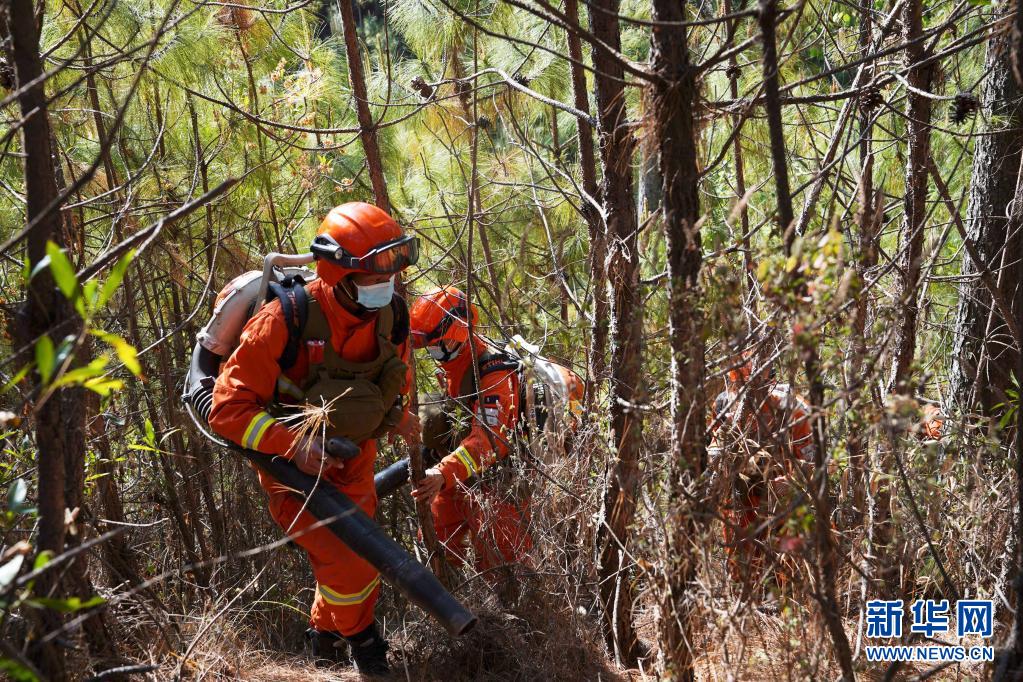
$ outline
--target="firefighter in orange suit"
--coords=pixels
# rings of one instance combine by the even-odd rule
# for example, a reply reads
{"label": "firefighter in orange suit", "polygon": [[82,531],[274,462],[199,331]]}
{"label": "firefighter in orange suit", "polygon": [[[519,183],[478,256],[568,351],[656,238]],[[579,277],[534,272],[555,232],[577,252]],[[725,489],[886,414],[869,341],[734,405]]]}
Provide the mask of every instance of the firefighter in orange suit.
{"label": "firefighter in orange suit", "polygon": [[[727,373],[726,389],[715,398],[710,457],[720,456],[727,447],[737,449],[740,462],[732,490],[732,502],[723,508],[725,546],[733,579],[741,583],[744,573],[755,578],[773,552],[798,551],[803,543],[803,538],[784,529],[786,519],[782,518],[758,530],[765,521],[782,510],[794,490],[792,483],[803,480],[794,470],[798,466],[808,475],[814,458],[814,446],[809,407],[788,383],[777,383],[769,377],[766,396],[758,411],[748,404],[754,397],[744,390],[749,381],[751,366],[748,358],[743,358],[743,364]],[[746,400],[746,408],[739,417],[741,400]],[[776,579],[785,579],[775,568]]]}
{"label": "firefighter in orange suit", "polygon": [[438,538],[456,563],[464,563],[467,540],[472,542],[476,569],[492,580],[499,578],[489,569],[522,561],[532,546],[528,501],[492,485],[482,484],[478,495],[466,486],[510,453],[520,414],[520,387],[519,364],[510,356],[470,331],[469,325],[478,323],[478,311],[458,288],[447,286],[427,292],[415,300],[410,311],[412,344],[416,348],[425,348],[442,370],[442,383],[448,396],[458,401],[473,415],[471,430],[437,465],[427,470],[412,493],[417,499],[430,499]]}
{"label": "firefighter in orange suit", "polygon": [[[317,475],[347,495],[371,517],[377,504],[373,480],[377,436],[400,435],[410,442],[417,442],[419,423],[406,407],[411,377],[405,301],[393,293],[395,276],[418,259],[418,239],[407,235],[387,213],[373,205],[355,202],[335,207],[324,219],[313,242],[317,279],[305,286],[308,312],[293,364],[283,373],[279,361],[295,331],[278,299],[262,307],[246,324],[238,346],[226,361],[216,381],[210,424],[219,434],[249,449],[291,460],[302,472]],[[305,533],[316,519],[302,509],[303,501],[260,471],[260,485],[268,492],[270,514],[308,555],[317,584],[308,633],[317,662],[346,662],[346,639],[359,671],[370,675],[387,672],[387,643],[376,627],[373,612],[379,589],[379,573],[323,526]],[[289,404],[309,403],[322,405],[332,399],[328,434],[348,437],[359,446],[359,455],[343,463],[324,453],[323,438],[296,439],[296,431],[281,421]]]}

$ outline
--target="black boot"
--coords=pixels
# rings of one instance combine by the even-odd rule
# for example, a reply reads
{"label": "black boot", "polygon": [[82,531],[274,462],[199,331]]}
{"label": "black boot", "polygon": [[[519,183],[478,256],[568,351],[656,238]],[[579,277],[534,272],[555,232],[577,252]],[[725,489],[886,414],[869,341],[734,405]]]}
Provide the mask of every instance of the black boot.
{"label": "black boot", "polygon": [[314,664],[318,667],[329,667],[341,664],[347,665],[350,661],[345,640],[339,633],[328,631],[321,631],[310,628],[305,632],[306,640],[310,643]]}
{"label": "black boot", "polygon": [[387,675],[390,671],[387,659],[388,643],[379,633],[374,623],[364,630],[354,635],[344,637],[351,646],[351,654],[360,673],[364,675]]}

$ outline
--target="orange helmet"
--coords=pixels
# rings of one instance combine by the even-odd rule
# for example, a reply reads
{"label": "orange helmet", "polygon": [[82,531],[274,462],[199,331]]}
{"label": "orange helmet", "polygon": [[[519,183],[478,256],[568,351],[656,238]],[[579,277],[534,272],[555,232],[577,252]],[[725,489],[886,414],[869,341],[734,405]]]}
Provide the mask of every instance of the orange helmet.
{"label": "orange helmet", "polygon": [[751,373],[751,362],[745,359],[740,366],[727,370],[727,378],[729,382],[733,384],[746,383],[748,380]]}
{"label": "orange helmet", "polygon": [[414,349],[436,345],[442,340],[460,344],[468,340],[469,324],[478,324],[478,312],[475,306],[469,303],[464,293],[451,284],[425,293],[416,299],[410,310],[410,331]]}
{"label": "orange helmet", "polygon": [[[740,364],[727,370],[727,379],[730,384],[744,384],[748,382],[753,371],[753,365],[756,355],[751,348],[732,358],[732,361]],[[765,375],[769,381],[775,379],[776,375],[775,367],[771,365],[768,369]],[[762,368],[758,368],[758,373],[762,373]]]}
{"label": "orange helmet", "polygon": [[317,261],[317,276],[332,287],[348,275],[357,272],[384,274],[395,273],[417,262],[419,254],[418,238],[404,233],[395,220],[379,207],[363,202],[349,202],[336,207],[330,211],[320,225],[310,248]]}

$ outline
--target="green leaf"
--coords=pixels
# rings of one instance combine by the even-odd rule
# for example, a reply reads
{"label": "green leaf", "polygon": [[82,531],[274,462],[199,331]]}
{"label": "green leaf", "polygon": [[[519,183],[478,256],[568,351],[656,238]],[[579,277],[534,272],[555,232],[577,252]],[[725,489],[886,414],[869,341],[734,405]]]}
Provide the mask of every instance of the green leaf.
{"label": "green leaf", "polygon": [[8,508],[12,510],[22,505],[27,497],[28,487],[26,483],[22,478],[17,478],[10,486],[8,490]]}
{"label": "green leaf", "polygon": [[54,366],[54,360],[55,354],[52,340],[48,336],[44,335],[35,343],[35,356],[36,366],[42,380],[43,384],[47,384],[51,378]]}
{"label": "green leaf", "polygon": [[116,334],[99,330],[93,330],[91,333],[113,347],[119,359],[124,365],[128,369],[136,376],[141,375],[141,366],[138,360],[136,349],[124,339]]}
{"label": "green leaf", "polygon": [[95,279],[91,279],[83,284],[83,294],[82,298],[87,304],[90,309],[90,312],[93,311],[98,307],[96,303],[99,287],[99,281]]}
{"label": "green leaf", "polygon": [[37,555],[34,561],[33,568],[33,572],[41,569],[47,565],[52,558],[53,554],[52,550],[45,550]]}
{"label": "green leaf", "polygon": [[47,241],[46,251],[52,276],[58,287],[65,297],[71,300],[75,297],[78,287],[77,277],[73,267],[61,248],[51,241]]}
{"label": "green leaf", "polygon": [[97,378],[86,380],[82,386],[94,392],[103,397],[109,396],[113,392],[123,389],[124,383],[122,380],[103,377],[97,377]]}
{"label": "green leaf", "polygon": [[[30,272],[26,271],[28,280],[32,279],[44,270],[50,269],[50,256],[45,256],[32,267]],[[26,268],[28,267],[28,262],[26,262]]]}
{"label": "green leaf", "polygon": [[136,250],[130,250],[120,258],[112,270],[110,275],[103,284],[95,304],[97,308],[104,306],[107,303],[121,283],[126,273],[127,269],[135,255]]}
{"label": "green leaf", "polygon": [[109,361],[109,356],[104,354],[91,361],[88,365],[76,368],[67,372],[58,379],[55,385],[58,386],[82,384],[88,380],[99,376],[103,374]]}
{"label": "green leaf", "polygon": [[0,591],[5,590],[16,578],[24,562],[24,554],[18,554],[12,559],[0,567]]}
{"label": "green leaf", "polygon": [[145,443],[150,447],[156,449],[156,439],[155,430],[152,423],[149,419],[146,419],[144,423],[145,433]]}
{"label": "green leaf", "polygon": [[20,663],[12,659],[0,657],[0,672],[6,673],[10,679],[16,682],[39,682],[39,678],[30,670]]}
{"label": "green leaf", "polygon": [[77,338],[73,335],[66,335],[57,347],[53,366],[55,370],[63,365],[76,346]]}
{"label": "green leaf", "polygon": [[41,597],[33,597],[27,602],[34,606],[52,609],[64,613],[70,613],[103,604],[105,600],[99,596],[95,596],[85,601],[78,597],[71,597],[64,599],[60,599]]}
{"label": "green leaf", "polygon": [[0,390],[0,395],[7,393],[12,388],[16,385],[28,374],[31,369],[31,365],[26,365],[19,370]]}

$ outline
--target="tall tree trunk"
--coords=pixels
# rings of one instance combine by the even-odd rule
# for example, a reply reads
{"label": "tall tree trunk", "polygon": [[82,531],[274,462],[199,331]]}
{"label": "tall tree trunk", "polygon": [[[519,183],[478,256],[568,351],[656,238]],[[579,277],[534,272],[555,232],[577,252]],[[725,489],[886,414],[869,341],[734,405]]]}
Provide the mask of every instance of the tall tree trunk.
{"label": "tall tree trunk", "polygon": [[[635,513],[640,471],[639,466],[642,420],[636,405],[641,399],[642,361],[642,299],[639,288],[639,265],[637,227],[631,167],[635,141],[629,126],[623,82],[623,65],[606,49],[595,43],[593,47],[599,148],[603,172],[601,195],[607,219],[608,251],[606,264],[610,295],[610,392],[611,432],[615,451],[604,499],[604,522],[598,537],[598,569],[605,630],[609,646],[618,658],[629,664],[638,660],[640,649],[632,621],[634,598],[629,563],[631,526]],[[595,0],[589,6],[590,28],[595,37],[616,52],[620,51],[619,0]]]}
{"label": "tall tree trunk", "polygon": [[[345,41],[350,80],[355,100],[361,138],[377,206],[388,213],[392,212],[384,174],[376,127],[369,108],[363,65],[351,0],[339,0],[338,5]],[[431,567],[443,584],[448,585],[452,579],[450,569],[436,536],[430,505],[421,501],[416,503],[417,515],[424,543],[429,554]],[[410,452],[410,470],[414,480],[420,480],[425,474],[425,466],[420,449],[412,448]],[[418,409],[417,382],[413,375],[411,410]],[[405,283],[399,277],[397,283],[398,294],[405,295]]]}
{"label": "tall tree trunk", "polygon": [[[1016,181],[1023,149],[1023,89],[1013,76],[1011,64],[1006,58],[1009,35],[993,35],[988,45],[985,69],[987,73],[982,92],[982,107],[987,118],[997,117],[999,128],[975,139],[971,184],[966,216],[967,230],[986,266],[1009,297],[1016,320],[1023,316],[1023,232],[1009,230],[1011,204],[1016,194]],[[995,406],[1005,400],[1005,390],[1011,386],[1011,373],[1019,358],[1003,319],[978,275],[979,269],[971,258],[963,257],[962,275],[973,278],[963,284],[958,305],[951,377],[951,395],[963,411],[979,410],[990,417],[997,413]]]}
{"label": "tall tree trunk", "polygon": [[[866,284],[866,276],[877,263],[876,241],[878,208],[873,179],[874,156],[872,146],[872,124],[873,108],[860,104],[860,126],[859,157],[861,172],[857,212],[858,240],[856,271],[861,292]],[[852,527],[860,527],[866,515],[868,470],[867,457],[869,442],[866,429],[860,428],[860,424],[850,420],[847,443],[849,455],[851,512]],[[868,387],[855,385],[860,382],[867,357],[867,321],[869,310],[869,297],[863,292],[857,296],[853,314],[851,339],[852,347],[847,367],[847,383],[854,384],[848,390],[847,402],[851,406],[855,406]],[[860,0],[860,30],[859,45],[864,56],[868,53],[872,40],[873,29],[871,0]],[[873,79],[871,73],[864,76],[867,82]],[[855,408],[849,411],[855,416],[860,412]]]}
{"label": "tall tree trunk", "polygon": [[[115,528],[126,521],[123,505],[118,486],[118,466],[113,456],[107,431],[105,416],[99,412],[99,396],[94,394],[89,399],[90,413],[94,414],[89,425],[91,439],[96,445],[99,456],[96,463],[96,480],[97,492],[104,517],[113,523]],[[108,571],[110,588],[128,583],[133,586],[142,583],[135,556],[128,545],[124,535],[119,535],[106,542],[102,548]],[[100,531],[111,530],[100,523]]]}
{"label": "tall tree trunk", "polygon": [[[11,38],[10,49],[18,87],[25,87],[18,98],[23,121],[22,134],[25,157],[26,222],[39,221],[29,234],[27,243],[29,263],[33,268],[44,258],[47,241],[61,239],[61,218],[59,210],[47,209],[58,197],[51,137],[39,44],[41,29],[32,0],[9,0],[5,12]],[[39,516],[38,549],[60,555],[65,547],[66,461],[84,461],[84,415],[80,388],[66,388],[57,391],[35,412]],[[75,334],[80,328],[80,321],[67,301],[57,290],[48,269],[44,268],[29,281],[26,302],[20,311],[15,337],[21,344],[30,345],[41,336],[50,335],[55,346],[68,334]],[[63,648],[51,643],[35,647],[30,653],[33,663],[48,679],[67,680]],[[57,572],[50,571],[39,578],[35,592],[51,596],[59,590]],[[62,625],[59,613],[41,609],[37,636]]]}
{"label": "tall tree trunk", "polygon": [[[579,161],[583,190],[587,196],[581,200],[581,210],[587,225],[590,245],[589,264],[593,303],[592,309],[593,319],[589,352],[588,380],[586,388],[586,413],[592,412],[595,408],[596,388],[603,381],[606,371],[606,354],[608,330],[607,317],[607,290],[605,285],[606,227],[599,212],[592,202],[597,200],[598,192],[592,130],[589,121],[577,117]],[[570,67],[575,109],[589,113],[587,80],[582,64],[583,57],[581,41],[577,32],[569,30],[566,37],[571,60]],[[578,24],[578,0],[565,0],[565,13],[571,23]]]}
{"label": "tall tree trunk", "polygon": [[1023,0],[1016,0],[1012,28],[1012,68],[1015,79],[1018,85],[1023,86]]}
{"label": "tall tree trunk", "polygon": [[[903,38],[907,44],[904,57],[908,72],[906,123],[907,133],[903,205],[902,242],[899,272],[899,292],[895,304],[896,327],[894,356],[887,390],[911,395],[915,393],[911,379],[917,339],[919,289],[922,269],[922,256],[927,214],[927,195],[930,176],[927,165],[930,155],[931,99],[919,93],[931,91],[932,66],[913,66],[928,57],[928,50],[920,38],[923,31],[923,0],[909,0],[902,9]],[[898,594],[901,572],[891,568],[893,559],[899,551],[895,541],[895,521],[892,517],[892,479],[878,481],[876,515],[871,548],[877,569],[886,573],[879,576],[888,595]],[[879,462],[878,467],[881,472],[894,471],[897,442],[896,434],[891,431],[885,445],[878,445]]]}
{"label": "tall tree trunk", "polygon": [[[1013,625],[1005,649],[1000,653],[993,678],[997,682],[1023,679],[1023,408],[1018,403],[1012,428],[1012,446],[1009,452],[1015,464],[1016,504],[1014,529],[1015,543],[1013,594],[1013,603],[1015,614]],[[1018,234],[1023,230],[1023,206],[1016,200],[1010,214],[1008,232]],[[1017,377],[1023,377],[1023,345],[1016,334],[1016,362],[1015,373]],[[1023,281],[1019,277],[1006,283],[1000,291],[1013,290],[1018,298]],[[1023,165],[1017,173],[1016,193],[1019,197],[1023,191]]]}
{"label": "tall tree trunk", "polygon": [[[815,592],[845,682],[850,682],[855,679],[850,645],[842,621],[836,594],[837,552],[831,526],[831,500],[828,488],[826,427],[823,409],[824,385],[815,335],[796,333],[795,326],[813,327],[813,319],[805,319],[794,322],[793,334],[809,385],[808,399],[814,446],[813,472],[808,492],[814,506],[815,547],[817,555],[817,583]],[[762,35],[764,91],[773,169],[776,184],[778,229],[784,236],[786,256],[792,256],[796,238],[793,222],[792,199],[789,184],[780,102],[776,37],[777,0],[761,0],[758,17]],[[794,298],[801,301],[807,294],[807,287],[801,267],[791,273]]]}
{"label": "tall tree trunk", "polygon": [[360,137],[367,160],[368,169],[377,206],[390,214],[391,209],[377,136],[377,130],[369,108],[364,70],[352,5],[352,0],[339,0],[338,5],[345,42],[350,81],[356,106],[357,119],[360,127]]}
{"label": "tall tree trunk", "polygon": [[[736,134],[733,143],[733,152],[735,168],[736,195],[743,203],[740,210],[741,245],[743,250],[743,260],[747,293],[745,306],[752,314],[747,316],[749,330],[752,330],[757,323],[756,317],[757,313],[758,284],[750,239],[750,229],[748,203],[744,199],[747,190],[746,185],[741,135]],[[740,69],[735,53],[729,56],[727,72],[730,96],[736,101],[739,97],[739,75]],[[728,15],[732,13],[731,0],[723,0],[722,13]],[[732,119],[734,126],[742,126],[742,116],[737,113]]]}
{"label": "tall tree trunk", "polygon": [[[649,97],[660,176],[663,180],[661,203],[667,249],[669,325],[671,354],[670,368],[671,440],[668,496],[664,561],[658,629],[665,660],[665,676],[680,680],[695,680],[693,641],[688,628],[695,601],[687,593],[695,575],[697,554],[691,550],[700,510],[687,500],[690,489],[705,466],[705,349],[698,277],[702,259],[702,243],[698,224],[699,214],[697,144],[693,113],[697,92],[694,69],[689,60],[687,30],[653,26],[651,36],[651,67],[656,76]],[[654,21],[681,23],[686,19],[682,4],[673,0],[653,0]]]}
{"label": "tall tree trunk", "polygon": [[914,393],[909,385],[915,352],[919,311],[918,305],[927,204],[928,180],[927,160],[930,156],[931,98],[920,93],[931,91],[932,65],[915,66],[928,57],[928,50],[921,36],[923,32],[923,0],[909,0],[903,8],[903,38],[906,43],[905,60],[908,68],[907,79],[907,146],[903,208],[901,278],[896,314],[898,325],[895,338],[896,346],[889,389],[909,394]]}

